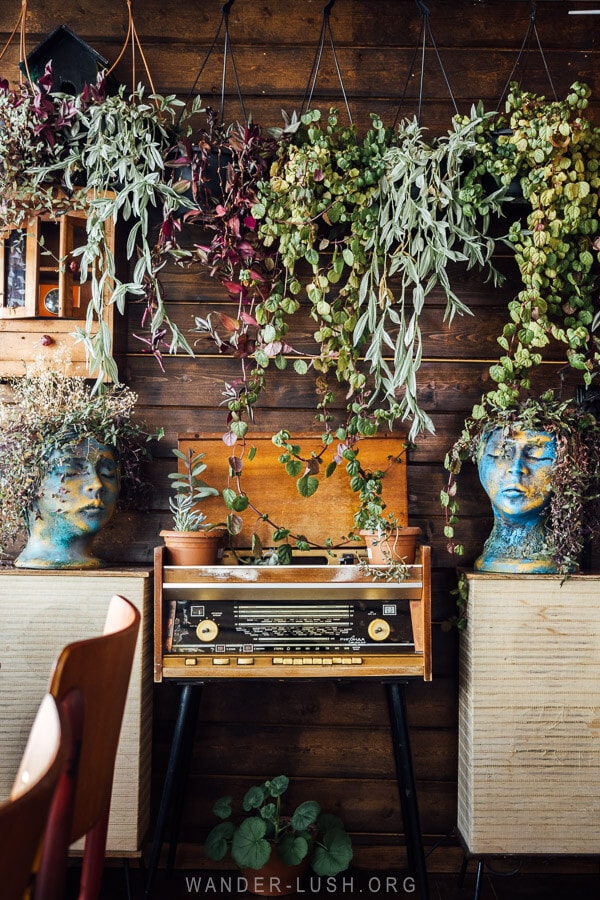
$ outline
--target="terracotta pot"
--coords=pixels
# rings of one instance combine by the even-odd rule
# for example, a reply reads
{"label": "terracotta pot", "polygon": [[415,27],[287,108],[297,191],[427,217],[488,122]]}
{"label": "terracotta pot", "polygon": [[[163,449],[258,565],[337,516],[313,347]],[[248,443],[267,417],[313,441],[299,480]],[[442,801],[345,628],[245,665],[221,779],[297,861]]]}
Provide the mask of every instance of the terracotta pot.
{"label": "terracotta pot", "polygon": [[304,859],[301,863],[295,866],[285,865],[279,858],[274,849],[267,864],[260,869],[240,869],[241,875],[246,880],[248,892],[256,895],[269,896],[278,896],[298,893],[300,882],[308,867],[308,858]]}
{"label": "terracotta pot", "polygon": [[364,537],[367,550],[368,562],[373,565],[384,564],[402,559],[409,565],[414,563],[418,538],[421,534],[421,529],[417,527],[402,527],[393,532],[380,536],[374,532],[361,530],[360,534]]}
{"label": "terracotta pot", "polygon": [[164,530],[159,533],[163,537],[167,550],[167,558],[168,564],[181,566],[214,565],[220,562],[225,529],[214,529],[209,531],[185,532]]}

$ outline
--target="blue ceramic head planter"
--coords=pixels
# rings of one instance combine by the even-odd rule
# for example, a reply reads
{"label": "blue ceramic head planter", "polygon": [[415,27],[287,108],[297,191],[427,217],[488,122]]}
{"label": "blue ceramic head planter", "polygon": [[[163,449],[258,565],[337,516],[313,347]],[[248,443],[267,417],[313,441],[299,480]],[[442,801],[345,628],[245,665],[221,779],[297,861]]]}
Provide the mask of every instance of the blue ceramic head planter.
{"label": "blue ceramic head planter", "polygon": [[555,573],[557,568],[546,545],[545,524],[551,497],[551,472],[556,460],[556,438],[548,432],[516,430],[508,432],[496,427],[482,438],[478,456],[479,478],[491,502],[494,514],[494,527],[484,546],[483,554],[475,561],[475,570],[524,574],[535,573]]}
{"label": "blue ceramic head planter", "polygon": [[15,561],[16,567],[43,569],[68,569],[95,568],[104,564],[92,552],[92,543],[97,533],[113,514],[119,494],[120,483],[119,468],[114,449],[91,438],[87,438],[54,448],[48,457],[46,470],[41,482],[37,498],[28,516],[28,542]]}

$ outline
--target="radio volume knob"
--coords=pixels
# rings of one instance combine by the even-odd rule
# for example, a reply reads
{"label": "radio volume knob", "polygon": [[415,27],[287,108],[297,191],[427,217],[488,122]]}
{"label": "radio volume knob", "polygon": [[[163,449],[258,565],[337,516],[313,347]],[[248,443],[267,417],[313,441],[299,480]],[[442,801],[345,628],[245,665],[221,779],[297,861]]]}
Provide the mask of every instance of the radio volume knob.
{"label": "radio volume knob", "polygon": [[218,624],[214,620],[206,619],[203,620],[197,625],[196,632],[198,639],[202,642],[210,642],[216,639],[219,632]]}
{"label": "radio volume knob", "polygon": [[384,619],[377,618],[372,620],[369,624],[368,629],[368,633],[371,639],[378,642],[386,640],[389,637],[391,630],[389,623]]}

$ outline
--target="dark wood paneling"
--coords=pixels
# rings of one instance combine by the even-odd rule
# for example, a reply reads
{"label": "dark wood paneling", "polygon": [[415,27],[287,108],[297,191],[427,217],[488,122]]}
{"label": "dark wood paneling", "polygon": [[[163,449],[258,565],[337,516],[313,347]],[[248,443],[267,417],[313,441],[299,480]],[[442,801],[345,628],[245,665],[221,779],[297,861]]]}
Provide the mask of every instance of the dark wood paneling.
{"label": "dark wood paneling", "polygon": [[[212,801],[221,794],[240,793],[257,780],[283,771],[292,776],[292,798],[317,797],[324,807],[340,811],[365,845],[360,860],[377,868],[397,865],[403,830],[391,758],[384,691],[377,684],[333,683],[279,685],[210,685],[205,688],[177,864],[199,869],[206,864],[199,847],[209,824]],[[437,433],[421,435],[408,463],[409,514],[433,548],[434,682],[409,685],[407,697],[422,824],[430,843],[451,831],[456,816],[457,634],[443,623],[455,613],[456,560],[447,553],[438,495],[446,480],[442,462],[472,405],[490,385],[488,366],[499,355],[495,340],[506,318],[506,306],[521,284],[509,249],[499,245],[495,263],[508,279],[496,290],[477,273],[453,267],[451,284],[475,315],[456,318],[451,327],[443,323],[444,299],[438,291],[430,296],[422,322],[425,359],[418,378],[421,402],[433,419]],[[164,357],[165,373],[130,334],[139,331],[141,307],[133,303],[119,325],[128,346],[122,376],[139,395],[139,415],[152,427],[166,429],[147,471],[154,487],[147,512],[119,512],[99,537],[99,551],[111,561],[150,562],[162,528],[169,527],[167,475],[175,463],[171,453],[180,432],[219,433],[225,429],[226,411],[221,407],[223,384],[237,376],[239,364],[201,342],[196,357]],[[242,92],[255,120],[266,126],[281,123],[280,109],[300,109],[320,29],[324,0],[237,0],[231,11],[230,28]],[[397,112],[421,24],[415,0],[338,0],[330,20],[351,108],[360,133],[368,126],[371,111],[391,124]],[[494,109],[521,46],[531,9],[527,1],[430,0],[430,22],[461,112],[481,97]],[[160,0],[133,4],[137,27],[159,93],[187,95],[215,33],[223,0],[184,0],[175,6]],[[548,64],[559,94],[577,78],[600,90],[599,32],[594,17],[568,15],[568,10],[590,8],[584,0],[538,4],[536,22]],[[39,0],[28,9],[28,48],[62,21],[112,61],[116,58],[127,30],[126,4],[109,0]],[[286,370],[260,401],[255,426],[258,432],[272,432],[284,426],[295,432],[321,431],[313,418],[314,380]],[[217,281],[197,271],[172,267],[162,272],[165,294],[173,319],[185,330],[212,309],[234,310]],[[467,465],[461,483],[460,537],[465,545],[464,565],[472,564],[492,523],[490,509],[473,467]],[[164,684],[155,691],[153,806],[156,810],[177,706],[177,688]],[[433,135],[447,129],[454,108],[429,42],[426,55],[422,122]],[[330,51],[326,46],[313,104],[324,110],[343,103]],[[199,82],[198,91],[211,106],[219,104],[221,52],[217,46]],[[533,44],[523,85],[529,89],[549,90],[540,56]],[[20,0],[0,3],[0,48],[10,33],[21,7]],[[549,363],[536,374],[534,387],[559,386],[558,365]],[[2,63],[2,76],[17,79],[18,45],[13,43]],[[415,114],[419,72],[411,78],[401,115]],[[310,321],[305,315],[293,338],[302,349],[310,348]],[[238,117],[239,111],[229,72],[226,90],[226,116]],[[131,80],[131,57],[127,54],[116,71],[126,82]],[[511,216],[493,224],[498,237],[507,231]],[[600,102],[596,97],[588,110],[592,118],[600,119]],[[456,867],[459,858],[453,849],[444,856]],[[567,377],[566,393],[575,380]]]}

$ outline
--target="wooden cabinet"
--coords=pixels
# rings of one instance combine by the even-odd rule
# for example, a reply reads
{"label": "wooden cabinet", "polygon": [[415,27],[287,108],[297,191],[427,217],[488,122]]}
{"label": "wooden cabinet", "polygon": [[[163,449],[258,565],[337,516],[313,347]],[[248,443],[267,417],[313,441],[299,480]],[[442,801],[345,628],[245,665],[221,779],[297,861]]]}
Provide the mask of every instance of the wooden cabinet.
{"label": "wooden cabinet", "polygon": [[[79,278],[79,258],[75,251],[86,243],[86,214],[84,210],[74,210],[57,217],[42,215],[32,218],[24,228],[10,228],[0,236],[0,376],[24,375],[28,365],[41,355],[50,359],[60,345],[68,345],[73,374],[87,375],[84,345],[73,338],[76,327],[84,322],[91,296],[91,286],[89,280],[81,284]],[[114,255],[114,224],[110,221],[105,224],[105,237],[107,250]],[[107,304],[103,319],[104,325],[113,333],[113,307]]]}
{"label": "wooden cabinet", "polygon": [[470,574],[466,630],[460,635],[458,826],[467,848],[472,854],[599,854],[600,841],[600,576],[573,576],[562,582],[560,576],[522,576]]}
{"label": "wooden cabinet", "polygon": [[107,847],[107,852],[117,856],[138,855],[149,824],[151,759],[152,647],[151,570],[144,568],[68,572],[0,569],[0,629],[2,633],[2,645],[0,649],[0,797],[8,795],[38,705],[47,687],[53,662],[65,643],[101,633],[110,597],[116,593],[126,596],[142,613],[142,621],[131,676],[116,762]]}

